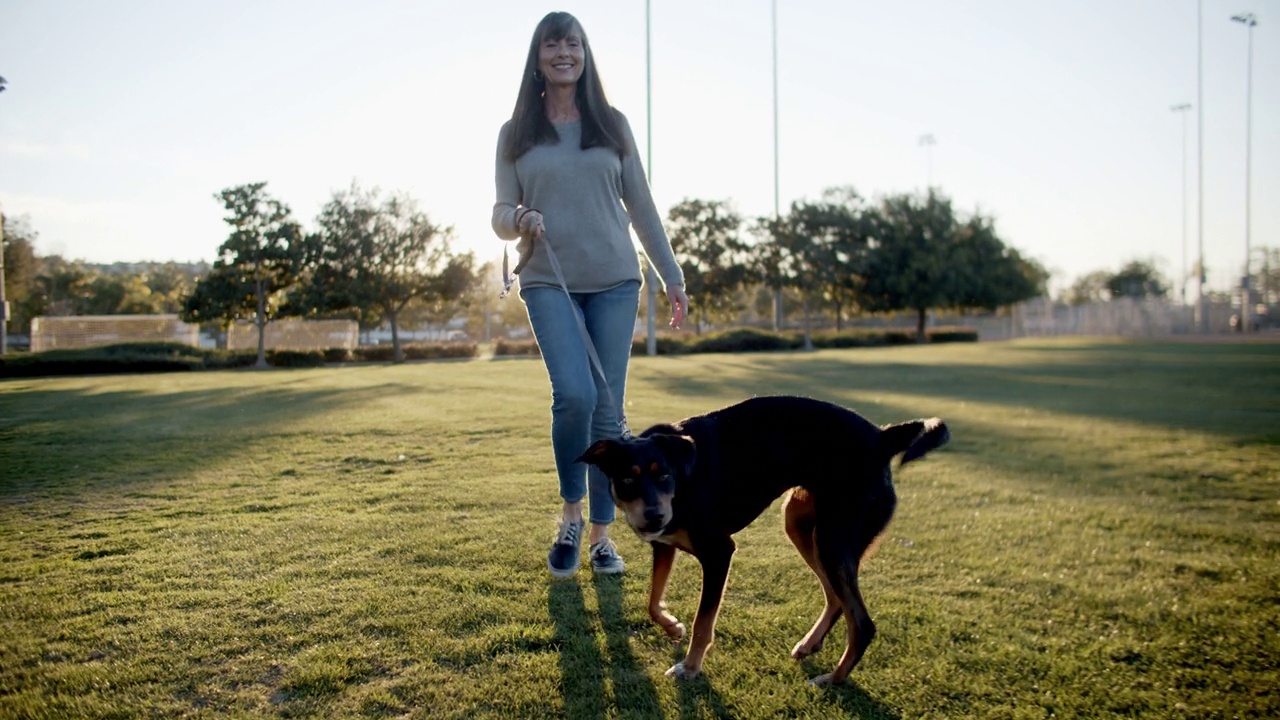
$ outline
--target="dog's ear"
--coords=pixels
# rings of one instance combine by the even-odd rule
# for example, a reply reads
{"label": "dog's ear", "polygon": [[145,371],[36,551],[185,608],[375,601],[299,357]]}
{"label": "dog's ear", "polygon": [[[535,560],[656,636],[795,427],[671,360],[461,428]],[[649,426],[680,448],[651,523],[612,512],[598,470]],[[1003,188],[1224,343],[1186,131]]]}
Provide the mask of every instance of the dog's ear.
{"label": "dog's ear", "polygon": [[617,457],[617,453],[621,447],[620,443],[611,439],[603,439],[594,443],[579,457],[575,461],[597,466],[603,469],[610,459]]}
{"label": "dog's ear", "polygon": [[688,477],[692,474],[696,458],[696,445],[692,438],[686,435],[657,433],[647,437],[654,441],[667,459],[669,465],[683,477]]}
{"label": "dog's ear", "polygon": [[944,422],[938,417],[921,420],[915,420],[882,428],[882,444],[888,459],[902,453],[900,465],[905,464],[921,457],[944,444],[950,439],[950,434]]}

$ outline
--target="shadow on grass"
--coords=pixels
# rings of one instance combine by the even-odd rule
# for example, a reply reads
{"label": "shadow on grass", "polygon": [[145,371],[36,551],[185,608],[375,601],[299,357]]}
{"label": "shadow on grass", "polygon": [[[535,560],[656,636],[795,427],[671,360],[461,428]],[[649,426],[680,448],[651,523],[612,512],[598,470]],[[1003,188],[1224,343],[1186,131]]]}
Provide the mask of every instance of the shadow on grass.
{"label": "shadow on grass", "polygon": [[660,715],[660,704],[654,684],[631,650],[630,639],[635,628],[627,622],[623,609],[625,577],[621,575],[593,575],[592,583],[597,596],[599,610],[608,650],[608,667],[616,701],[619,707],[631,711],[652,709],[654,714]]}
{"label": "shadow on grass", "polygon": [[906,359],[889,362],[860,362],[857,355],[781,353],[721,357],[717,362],[742,368],[746,373],[721,373],[714,379],[671,376],[665,379],[673,394],[691,397],[723,395],[749,396],[788,393],[832,398],[851,393],[884,392],[930,396],[953,401],[985,403],[1096,417],[1219,435],[1251,434],[1280,426],[1280,343],[1248,345],[1207,345],[1164,343],[1102,343],[1080,347],[996,346],[992,351],[992,364],[937,361],[937,349],[921,347],[919,364]]}
{"label": "shadow on grass", "polygon": [[[605,635],[604,653],[596,641],[596,626],[586,607],[581,587],[576,580],[556,582],[550,586],[548,610],[555,627],[554,639],[560,650],[560,684],[565,718],[599,718],[615,715],[618,708],[631,714],[662,716],[661,706],[655,687],[631,649],[630,640],[632,628],[625,618],[622,605],[624,578],[616,577],[593,577],[592,583],[598,599],[601,626]],[[610,680],[615,708],[611,708],[606,692],[606,677]]]}
{"label": "shadow on grass", "polygon": [[5,445],[6,482],[0,485],[0,497],[53,490],[61,491],[86,489],[115,491],[225,463],[257,440],[288,433],[293,422],[372,400],[389,393],[414,392],[417,388],[386,384],[352,390],[290,388],[286,386],[200,389],[168,394],[151,394],[138,391],[95,392],[90,389],[24,390],[18,403],[11,395],[0,414],[0,444]]}
{"label": "shadow on grass", "polygon": [[837,686],[828,688],[823,691],[842,708],[846,716],[852,718],[862,718],[866,720],[901,720],[902,716],[898,711],[871,696],[860,686],[850,679]]}
{"label": "shadow on grass", "polygon": [[721,695],[716,691],[708,677],[701,674],[689,680],[677,680],[679,691],[680,715],[683,719],[710,716],[720,718],[729,718],[740,717],[727,707]]}
{"label": "shadow on grass", "polygon": [[[1186,432],[1214,436],[1238,445],[1273,445],[1280,434],[1280,345],[1213,345],[1101,342],[1084,346],[992,346],[989,365],[971,353],[949,357],[929,348],[898,353],[891,362],[865,361],[856,352],[812,355],[786,353],[721,357],[709,372],[687,382],[676,373],[663,377],[673,394],[686,398],[691,414],[706,412],[733,399],[772,394],[798,394],[830,400],[862,412],[875,423],[895,422],[921,416],[944,415],[954,436],[946,452],[1026,478],[1038,486],[1116,496],[1150,495],[1254,500],[1261,496],[1257,483],[1221,483],[1193,468],[1175,464],[1157,471],[1164,480],[1155,484],[1148,475],[1116,473],[1114,468],[1134,461],[1118,446],[1113,456],[1080,452],[1080,437],[1053,431],[1052,416],[1143,426],[1157,434]],[[967,404],[1041,413],[1041,423],[998,422],[965,414]],[[1148,446],[1147,455],[1172,454],[1177,439],[1172,436],[1166,446]],[[880,395],[919,399],[878,400]]]}
{"label": "shadow on grass", "polygon": [[594,639],[594,629],[586,608],[581,588],[575,580],[552,582],[549,590],[548,611],[555,627],[554,640],[560,651],[560,686],[565,718],[602,718],[606,716],[606,705],[604,689],[604,659]]}

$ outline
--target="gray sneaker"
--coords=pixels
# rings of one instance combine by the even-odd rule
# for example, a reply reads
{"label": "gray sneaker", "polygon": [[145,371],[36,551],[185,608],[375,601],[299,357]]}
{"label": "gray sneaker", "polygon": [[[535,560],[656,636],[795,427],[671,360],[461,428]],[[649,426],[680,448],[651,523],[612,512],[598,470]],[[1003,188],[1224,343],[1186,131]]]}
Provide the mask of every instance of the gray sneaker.
{"label": "gray sneaker", "polygon": [[601,574],[619,574],[624,572],[625,565],[622,559],[617,553],[615,545],[611,539],[606,538],[590,546],[589,554],[593,572]]}
{"label": "gray sneaker", "polygon": [[585,527],[585,522],[581,520],[575,522],[559,522],[556,538],[548,554],[548,568],[553,577],[560,578],[568,578],[576,572],[580,565],[580,547],[582,534]]}

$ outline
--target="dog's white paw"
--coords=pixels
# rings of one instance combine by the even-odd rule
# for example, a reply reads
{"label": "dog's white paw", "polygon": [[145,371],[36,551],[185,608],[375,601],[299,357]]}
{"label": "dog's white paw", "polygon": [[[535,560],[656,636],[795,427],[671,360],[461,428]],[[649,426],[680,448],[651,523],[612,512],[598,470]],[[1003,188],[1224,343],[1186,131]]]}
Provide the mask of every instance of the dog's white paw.
{"label": "dog's white paw", "polygon": [[679,662],[666,671],[665,676],[680,680],[688,680],[694,678],[699,674],[700,670],[691,670],[685,667],[684,662]]}
{"label": "dog's white paw", "polygon": [[677,622],[672,625],[665,625],[664,630],[669,639],[677,643],[681,641],[686,636],[686,628],[683,623]]}
{"label": "dog's white paw", "polygon": [[822,642],[815,645],[811,645],[806,641],[802,641],[796,644],[791,652],[791,657],[796,660],[802,660],[820,651],[822,647]]}

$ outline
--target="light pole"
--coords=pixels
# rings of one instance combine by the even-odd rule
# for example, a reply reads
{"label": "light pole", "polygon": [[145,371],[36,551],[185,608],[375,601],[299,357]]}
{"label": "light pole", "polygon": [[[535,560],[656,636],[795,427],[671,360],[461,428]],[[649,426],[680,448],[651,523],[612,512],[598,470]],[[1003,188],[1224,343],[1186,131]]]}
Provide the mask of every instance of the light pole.
{"label": "light pole", "polygon": [[0,212],[0,356],[7,354],[7,325],[9,318],[9,306],[5,296],[4,273],[4,232],[3,227],[4,215]]}
{"label": "light pole", "polygon": [[1204,183],[1203,160],[1204,155],[1203,106],[1203,0],[1198,0],[1197,35],[1197,100],[1196,104],[1197,118],[1197,179],[1198,207],[1197,211],[1198,229],[1198,255],[1197,272],[1198,278],[1197,287],[1198,293],[1196,309],[1196,323],[1200,333],[1207,334],[1209,329],[1208,309],[1204,292],[1206,273],[1204,254]]}
{"label": "light pole", "polygon": [[780,214],[779,189],[779,116],[778,87],[778,55],[777,32],[777,0],[773,0],[771,7],[772,11],[772,80],[773,102],[773,137],[774,163],[774,214],[776,219]]}
{"label": "light pole", "polygon": [[[777,14],[777,0],[773,0],[771,4],[772,66],[773,116],[773,141],[774,219],[776,224],[780,217],[779,147],[779,111],[778,88]],[[784,322],[784,300],[782,287],[774,289],[773,308],[773,328],[776,332],[782,329]]]}
{"label": "light pole", "polygon": [[937,144],[935,137],[931,134],[923,134],[918,139],[918,145],[926,148],[927,177],[926,190],[926,194],[932,187],[932,147]]}
{"label": "light pole", "polygon": [[1242,13],[1232,17],[1231,20],[1242,23],[1248,28],[1247,54],[1246,131],[1245,240],[1245,251],[1244,272],[1241,284],[1242,292],[1241,323],[1241,332],[1248,332],[1251,322],[1252,310],[1250,269],[1251,237],[1251,136],[1252,56],[1252,45],[1253,29],[1257,24],[1256,14],[1252,13]]}
{"label": "light pole", "polygon": [[[651,62],[650,1],[646,0],[645,4],[646,78],[646,160],[645,164],[648,184],[652,187],[652,123]],[[651,261],[646,261],[646,304],[647,310],[646,333],[646,353],[650,356],[656,356],[657,352],[656,334],[657,294],[658,277]]]}
{"label": "light pole", "polygon": [[1182,245],[1180,287],[1180,300],[1182,305],[1186,306],[1186,286],[1188,278],[1187,259],[1187,237],[1186,188],[1187,162],[1186,140],[1187,130],[1187,121],[1186,112],[1192,108],[1191,103],[1181,103],[1171,107],[1171,111],[1179,113],[1182,117],[1182,142],[1181,146],[1182,160],[1182,183],[1181,187],[1182,205],[1181,215],[1182,219]]}
{"label": "light pole", "polygon": [[[0,355],[7,355],[7,325],[9,318],[9,307],[5,292],[4,269],[4,247],[3,214],[0,212]],[[5,89],[6,81],[0,76],[0,93]]]}

